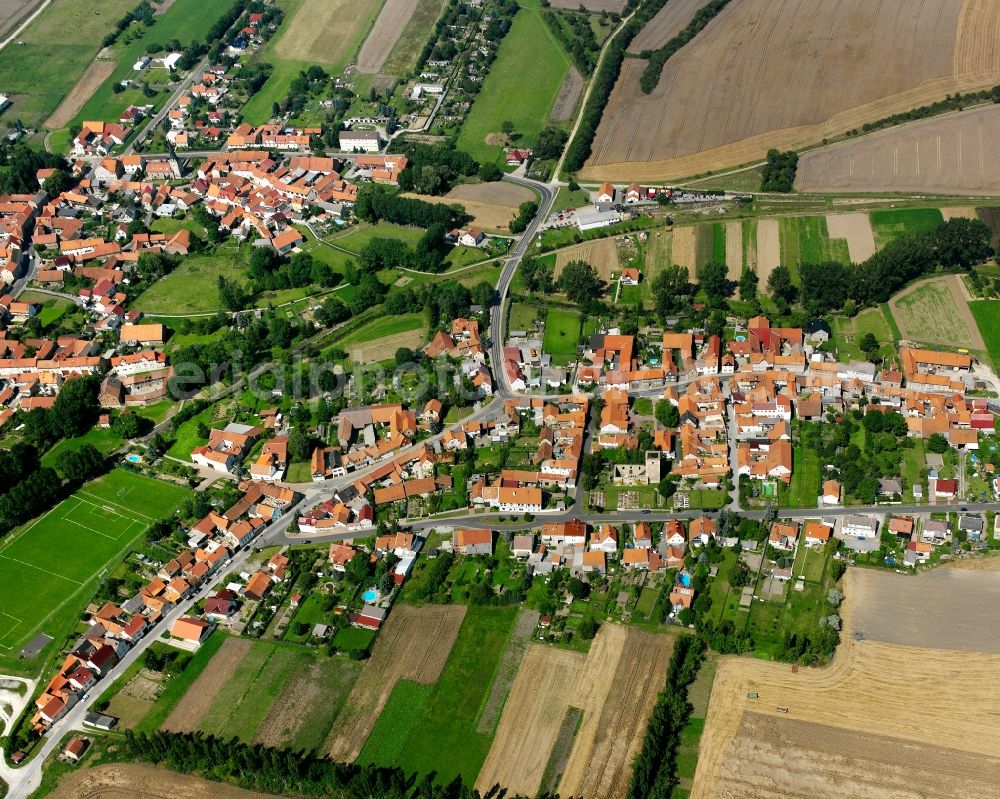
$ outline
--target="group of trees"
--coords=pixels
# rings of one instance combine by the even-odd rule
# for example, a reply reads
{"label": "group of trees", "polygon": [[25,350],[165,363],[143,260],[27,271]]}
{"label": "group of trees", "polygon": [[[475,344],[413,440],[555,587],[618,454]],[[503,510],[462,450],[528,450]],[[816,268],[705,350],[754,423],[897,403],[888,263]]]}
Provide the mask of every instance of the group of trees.
{"label": "group of trees", "polygon": [[148,0],[142,0],[137,6],[116,20],[113,30],[107,34],[102,42],[102,47],[107,47],[113,45],[124,31],[134,22],[139,21],[148,27],[154,25],[154,9]]}
{"label": "group of trees", "polygon": [[773,148],[768,151],[765,164],[763,168],[761,190],[767,192],[781,192],[786,193],[792,191],[797,170],[798,156],[796,152],[792,151],[780,152]]}
{"label": "group of trees", "polygon": [[668,798],[679,783],[677,760],[682,731],[693,709],[687,699],[689,686],[693,683],[701,666],[705,650],[705,644],[697,637],[686,635],[676,639],[668,668],[665,687],[659,694],[651,714],[641,747],[633,762],[632,773],[626,795],[627,799]]}
{"label": "group of trees", "polygon": [[0,186],[0,194],[35,194],[39,187],[36,175],[40,168],[54,168],[68,175],[69,167],[65,159],[60,155],[34,150],[22,144],[11,147],[0,147]]}
{"label": "group of trees", "polygon": [[248,267],[248,272],[253,293],[316,285],[324,287],[332,287],[339,283],[341,276],[326,263],[305,252],[297,252],[287,259],[280,258],[270,247],[256,247],[251,251]]}
{"label": "group of trees", "polygon": [[458,178],[476,176],[480,169],[480,165],[472,156],[457,150],[450,143],[432,145],[415,142],[403,142],[401,152],[408,157],[407,166],[400,172],[398,181],[401,191],[412,191],[424,194],[437,195],[447,193]]}
{"label": "group of trees", "polygon": [[639,85],[644,94],[649,94],[658,85],[665,64],[673,55],[696,36],[716,16],[723,10],[730,0],[710,0],[698,10],[690,23],[680,32],[661,47],[653,51],[646,50],[641,53],[641,57],[648,59],[647,65],[640,77]]}
{"label": "group of trees", "polygon": [[372,238],[364,247],[360,255],[361,262],[364,268],[373,271],[388,268],[407,268],[430,272],[438,272],[446,268],[446,259],[452,248],[446,228],[440,222],[429,225],[413,249],[400,239],[376,237]]}
{"label": "group of trees", "polygon": [[509,228],[511,233],[516,234],[522,233],[538,211],[538,204],[534,201],[526,201],[519,205],[517,214],[510,223]]}
{"label": "group of trees", "polygon": [[[901,234],[861,264],[843,264],[832,262],[800,265],[801,298],[808,314],[817,315],[843,307],[851,299],[858,305],[868,305],[887,301],[891,295],[910,281],[941,268],[947,270],[962,270],[987,260],[994,254],[989,227],[979,219],[954,218],[928,231]],[[782,268],[779,286],[774,284],[776,268],[769,277],[769,288],[775,300],[793,301],[795,292],[788,269]]]}
{"label": "group of trees", "polygon": [[82,435],[93,427],[99,413],[99,405],[96,399],[101,381],[95,376],[73,378],[65,383],[59,393],[52,408],[37,408],[27,413],[23,419],[24,427],[23,434],[25,439],[39,447],[44,447],[50,445],[61,438],[74,438]]}
{"label": "group of trees", "polygon": [[581,12],[563,11],[559,13],[543,8],[543,18],[551,31],[570,55],[582,75],[590,75],[594,68],[601,47],[591,24],[589,14]]}
{"label": "group of trees", "polygon": [[580,305],[586,309],[595,299],[601,297],[607,289],[607,285],[599,276],[593,266],[584,261],[576,260],[566,264],[558,280],[558,287],[571,301]]}
{"label": "group of trees", "polygon": [[390,191],[378,184],[369,184],[360,189],[355,206],[355,215],[362,220],[374,223],[384,220],[396,224],[414,226],[426,229],[437,223],[447,229],[453,228],[465,222],[467,217],[460,205],[451,206],[440,203],[432,203],[413,198],[406,198]]}

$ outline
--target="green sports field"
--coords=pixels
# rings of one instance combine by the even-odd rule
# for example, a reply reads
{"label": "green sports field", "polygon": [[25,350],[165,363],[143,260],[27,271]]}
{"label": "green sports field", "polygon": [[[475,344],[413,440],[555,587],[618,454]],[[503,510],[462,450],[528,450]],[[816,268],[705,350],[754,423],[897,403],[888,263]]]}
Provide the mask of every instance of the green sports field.
{"label": "green sports field", "polygon": [[153,521],[171,514],[188,492],[184,488],[116,468],[108,474],[86,485],[46,514],[30,522],[0,541],[0,660],[16,656],[19,648],[41,631],[60,642],[69,625],[92,596],[99,577],[119,561]]}

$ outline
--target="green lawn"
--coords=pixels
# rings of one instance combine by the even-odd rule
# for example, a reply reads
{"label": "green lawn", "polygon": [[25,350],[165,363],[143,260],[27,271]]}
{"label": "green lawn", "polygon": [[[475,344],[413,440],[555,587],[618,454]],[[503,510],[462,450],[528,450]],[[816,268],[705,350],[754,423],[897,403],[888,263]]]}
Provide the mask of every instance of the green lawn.
{"label": "green lawn", "polygon": [[243,260],[239,257],[237,247],[227,242],[211,255],[195,255],[185,258],[175,270],[148,288],[135,300],[134,307],[150,314],[179,315],[216,312],[222,308],[218,287],[219,275],[246,285],[247,280]]}
{"label": "green lawn", "polygon": [[902,233],[914,233],[934,229],[943,222],[943,216],[938,208],[903,208],[871,211],[869,215],[875,237],[877,247],[882,248],[890,241]]}
{"label": "green lawn", "polygon": [[529,331],[533,329],[535,321],[539,318],[545,318],[545,311],[531,304],[523,302],[515,302],[511,307],[508,322],[508,330]]}
{"label": "green lawn", "polygon": [[[83,106],[74,119],[75,123],[87,120],[117,121],[121,113],[131,104],[152,103],[160,107],[170,94],[165,91],[153,99],[146,98],[140,89],[130,88],[118,93],[113,92],[114,85],[127,78],[133,79],[137,77],[132,65],[146,53],[151,44],[164,44],[175,38],[185,44],[203,40],[206,32],[230,7],[228,0],[173,0],[167,10],[143,35],[126,44],[123,36],[114,47],[113,56],[117,63],[115,70]],[[166,76],[162,67],[152,67],[143,74],[143,80],[154,84],[153,77]]]}
{"label": "green lawn", "polygon": [[830,239],[825,217],[792,217],[779,219],[779,234],[782,262],[793,269],[800,263],[818,263],[826,261],[837,261],[841,263],[850,263],[847,241],[843,239]]}
{"label": "green lawn", "polygon": [[865,309],[852,318],[840,316],[832,319],[832,329],[841,360],[866,360],[867,356],[859,348],[859,342],[866,333],[872,333],[881,345],[880,354],[887,357],[894,353],[896,336],[890,326],[885,311],[880,307]]}
{"label": "green lawn", "polygon": [[726,234],[725,225],[720,222],[714,222],[711,227],[712,233],[712,253],[711,258],[712,262],[722,264],[726,263]]}
{"label": "green lawn", "polygon": [[50,295],[28,290],[22,293],[19,298],[22,301],[36,303],[42,306],[38,316],[44,328],[58,321],[74,304],[71,300],[54,297]]}
{"label": "green lawn", "polygon": [[108,454],[122,445],[123,439],[116,434],[110,429],[95,427],[82,436],[74,439],[65,439],[61,441],[42,457],[42,465],[56,468],[60,454],[67,451],[75,451],[87,444],[93,445],[103,454]]}
{"label": "green lawn", "polygon": [[522,7],[515,17],[510,30],[502,41],[496,58],[464,122],[458,141],[458,147],[481,161],[494,161],[503,153],[501,144],[487,144],[486,138],[492,134],[499,134],[503,122],[510,121],[521,138],[517,144],[531,147],[545,123],[570,65],[570,59],[543,20],[536,0],[521,0]]}
{"label": "green lawn", "polygon": [[543,350],[551,355],[553,363],[557,365],[566,365],[575,359],[581,328],[581,317],[579,313],[569,311],[558,308],[550,308],[546,315],[545,329],[543,343]]}
{"label": "green lawn", "polygon": [[989,355],[993,362],[994,369],[1000,368],[1000,300],[970,301],[969,306],[987,348]]}
{"label": "green lawn", "polygon": [[46,8],[18,38],[24,45],[10,45],[0,52],[0,84],[14,102],[2,115],[7,125],[20,118],[26,126],[40,125],[59,104],[81,76],[98,51],[102,40],[115,21],[137,4],[132,0],[112,0],[96,5],[88,0],[60,0]]}
{"label": "green lawn", "polygon": [[207,443],[207,439],[200,437],[197,431],[199,422],[203,422],[206,426],[210,428],[217,424],[215,417],[216,406],[210,406],[191,418],[185,421],[172,433],[173,441],[167,452],[170,456],[184,460],[189,462],[191,451],[198,446]]}
{"label": "green lawn", "polygon": [[380,222],[374,225],[364,224],[353,227],[344,233],[332,236],[329,240],[331,244],[359,255],[364,248],[373,238],[385,238],[402,240],[411,246],[415,245],[424,234],[422,229],[415,227],[398,225],[386,222]]}
{"label": "green lawn", "polygon": [[417,313],[396,316],[386,316],[375,319],[358,328],[340,342],[340,346],[347,346],[376,340],[385,337],[421,328],[424,323],[423,315]]}
{"label": "green lawn", "polygon": [[406,772],[424,775],[434,772],[437,783],[446,784],[459,775],[469,784],[473,783],[489,750],[495,730],[485,735],[477,732],[478,719],[512,629],[517,609],[470,606],[441,677],[430,687],[407,681],[398,682],[356,762],[389,765],[405,764]]}
{"label": "green lawn", "polygon": [[87,484],[50,511],[6,536],[0,544],[0,665],[16,655],[20,647],[41,629],[55,637],[59,644],[84,605],[91,599],[98,577],[122,558],[153,521],[171,515],[188,492],[181,486],[137,475],[122,469],[115,470]]}
{"label": "green lawn", "polygon": [[815,507],[821,489],[820,484],[820,470],[819,455],[814,449],[796,447],[793,456],[793,472],[789,490],[788,500],[791,507],[802,508],[808,508]]}
{"label": "green lawn", "polygon": [[726,503],[728,498],[726,493],[720,489],[719,490],[707,489],[698,489],[689,492],[690,506],[691,509],[699,509],[710,510],[722,508]]}
{"label": "green lawn", "polygon": [[558,191],[555,199],[553,203],[553,212],[562,211],[571,208],[577,208],[589,204],[590,200],[589,192],[583,189],[579,189],[572,191],[566,187],[562,187]]}

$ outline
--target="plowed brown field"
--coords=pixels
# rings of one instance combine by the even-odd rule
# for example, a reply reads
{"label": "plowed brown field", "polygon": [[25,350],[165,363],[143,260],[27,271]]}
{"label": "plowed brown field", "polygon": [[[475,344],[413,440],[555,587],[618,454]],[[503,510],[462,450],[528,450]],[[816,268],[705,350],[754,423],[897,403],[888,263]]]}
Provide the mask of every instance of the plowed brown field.
{"label": "plowed brown field", "polygon": [[111,764],[87,769],[69,775],[51,795],[52,799],[134,799],[139,796],[145,799],[203,799],[210,796],[214,799],[272,799],[273,795],[245,790],[218,782],[213,782],[166,769],[148,765]]}
{"label": "plowed brown field", "polygon": [[504,711],[491,749],[477,780],[478,789],[487,790],[496,783],[506,786],[511,793],[537,794],[568,707],[581,708],[583,717],[558,788],[559,794],[610,799],[618,799],[625,794],[633,757],[638,750],[652,706],[651,699],[663,686],[674,638],[618,625],[604,624],[587,655],[535,644],[528,648]]}
{"label": "plowed brown field", "polygon": [[[701,745],[692,798],[727,797],[807,797],[811,799],[993,796],[1000,792],[1000,745],[995,734],[1000,688],[1000,655],[950,651],[854,639],[855,604],[863,601],[855,569],[846,576],[843,640],[832,663],[826,668],[792,670],[786,665],[741,658],[720,659]],[[938,630],[947,628],[961,611],[931,620]]]}
{"label": "plowed brown field", "polygon": [[559,250],[556,255],[556,261],[554,271],[554,275],[557,279],[566,265],[572,261],[582,260],[593,266],[602,280],[608,281],[613,273],[619,269],[618,249],[614,238],[607,238],[586,242]]}
{"label": "plowed brown field", "polygon": [[359,52],[357,62],[358,72],[365,74],[375,74],[381,70],[393,48],[416,9],[417,0],[387,0]]}
{"label": "plowed brown field", "polygon": [[667,62],[658,85],[648,96],[641,92],[637,80],[645,64],[637,59],[626,60],[599,127],[590,160],[580,174],[586,178],[626,181],[675,179],[762,159],[770,147],[797,148],[858,127],[865,122],[915,107],[954,92],[988,87],[1000,82],[1000,0],[744,0],[730,4],[690,43]]}
{"label": "plowed brown field", "polygon": [[233,672],[251,650],[251,642],[243,639],[228,638],[211,660],[212,667],[202,672],[170,714],[162,725],[162,729],[175,732],[191,732],[197,729],[199,723],[212,704],[220,690],[227,684]]}
{"label": "plowed brown field", "polygon": [[425,684],[433,683],[439,677],[456,639],[466,611],[465,606],[458,605],[414,607],[397,605],[379,635],[371,655],[345,704],[331,734],[329,753],[334,760],[351,763],[360,752],[397,681],[406,679]]}

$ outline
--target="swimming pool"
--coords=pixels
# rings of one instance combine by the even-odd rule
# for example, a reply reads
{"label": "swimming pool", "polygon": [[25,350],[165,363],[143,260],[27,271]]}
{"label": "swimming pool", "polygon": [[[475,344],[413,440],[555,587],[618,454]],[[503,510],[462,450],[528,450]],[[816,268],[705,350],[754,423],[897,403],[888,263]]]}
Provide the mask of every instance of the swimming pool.
{"label": "swimming pool", "polygon": [[131,463],[137,464],[142,462],[142,457],[137,454],[130,454],[126,456],[126,460]]}
{"label": "swimming pool", "polygon": [[686,573],[681,573],[680,578],[681,582],[684,587],[690,587],[691,583],[691,576]]}
{"label": "swimming pool", "polygon": [[372,588],[367,590],[362,594],[362,598],[364,601],[369,603],[377,601],[380,597],[380,593],[376,589]]}

